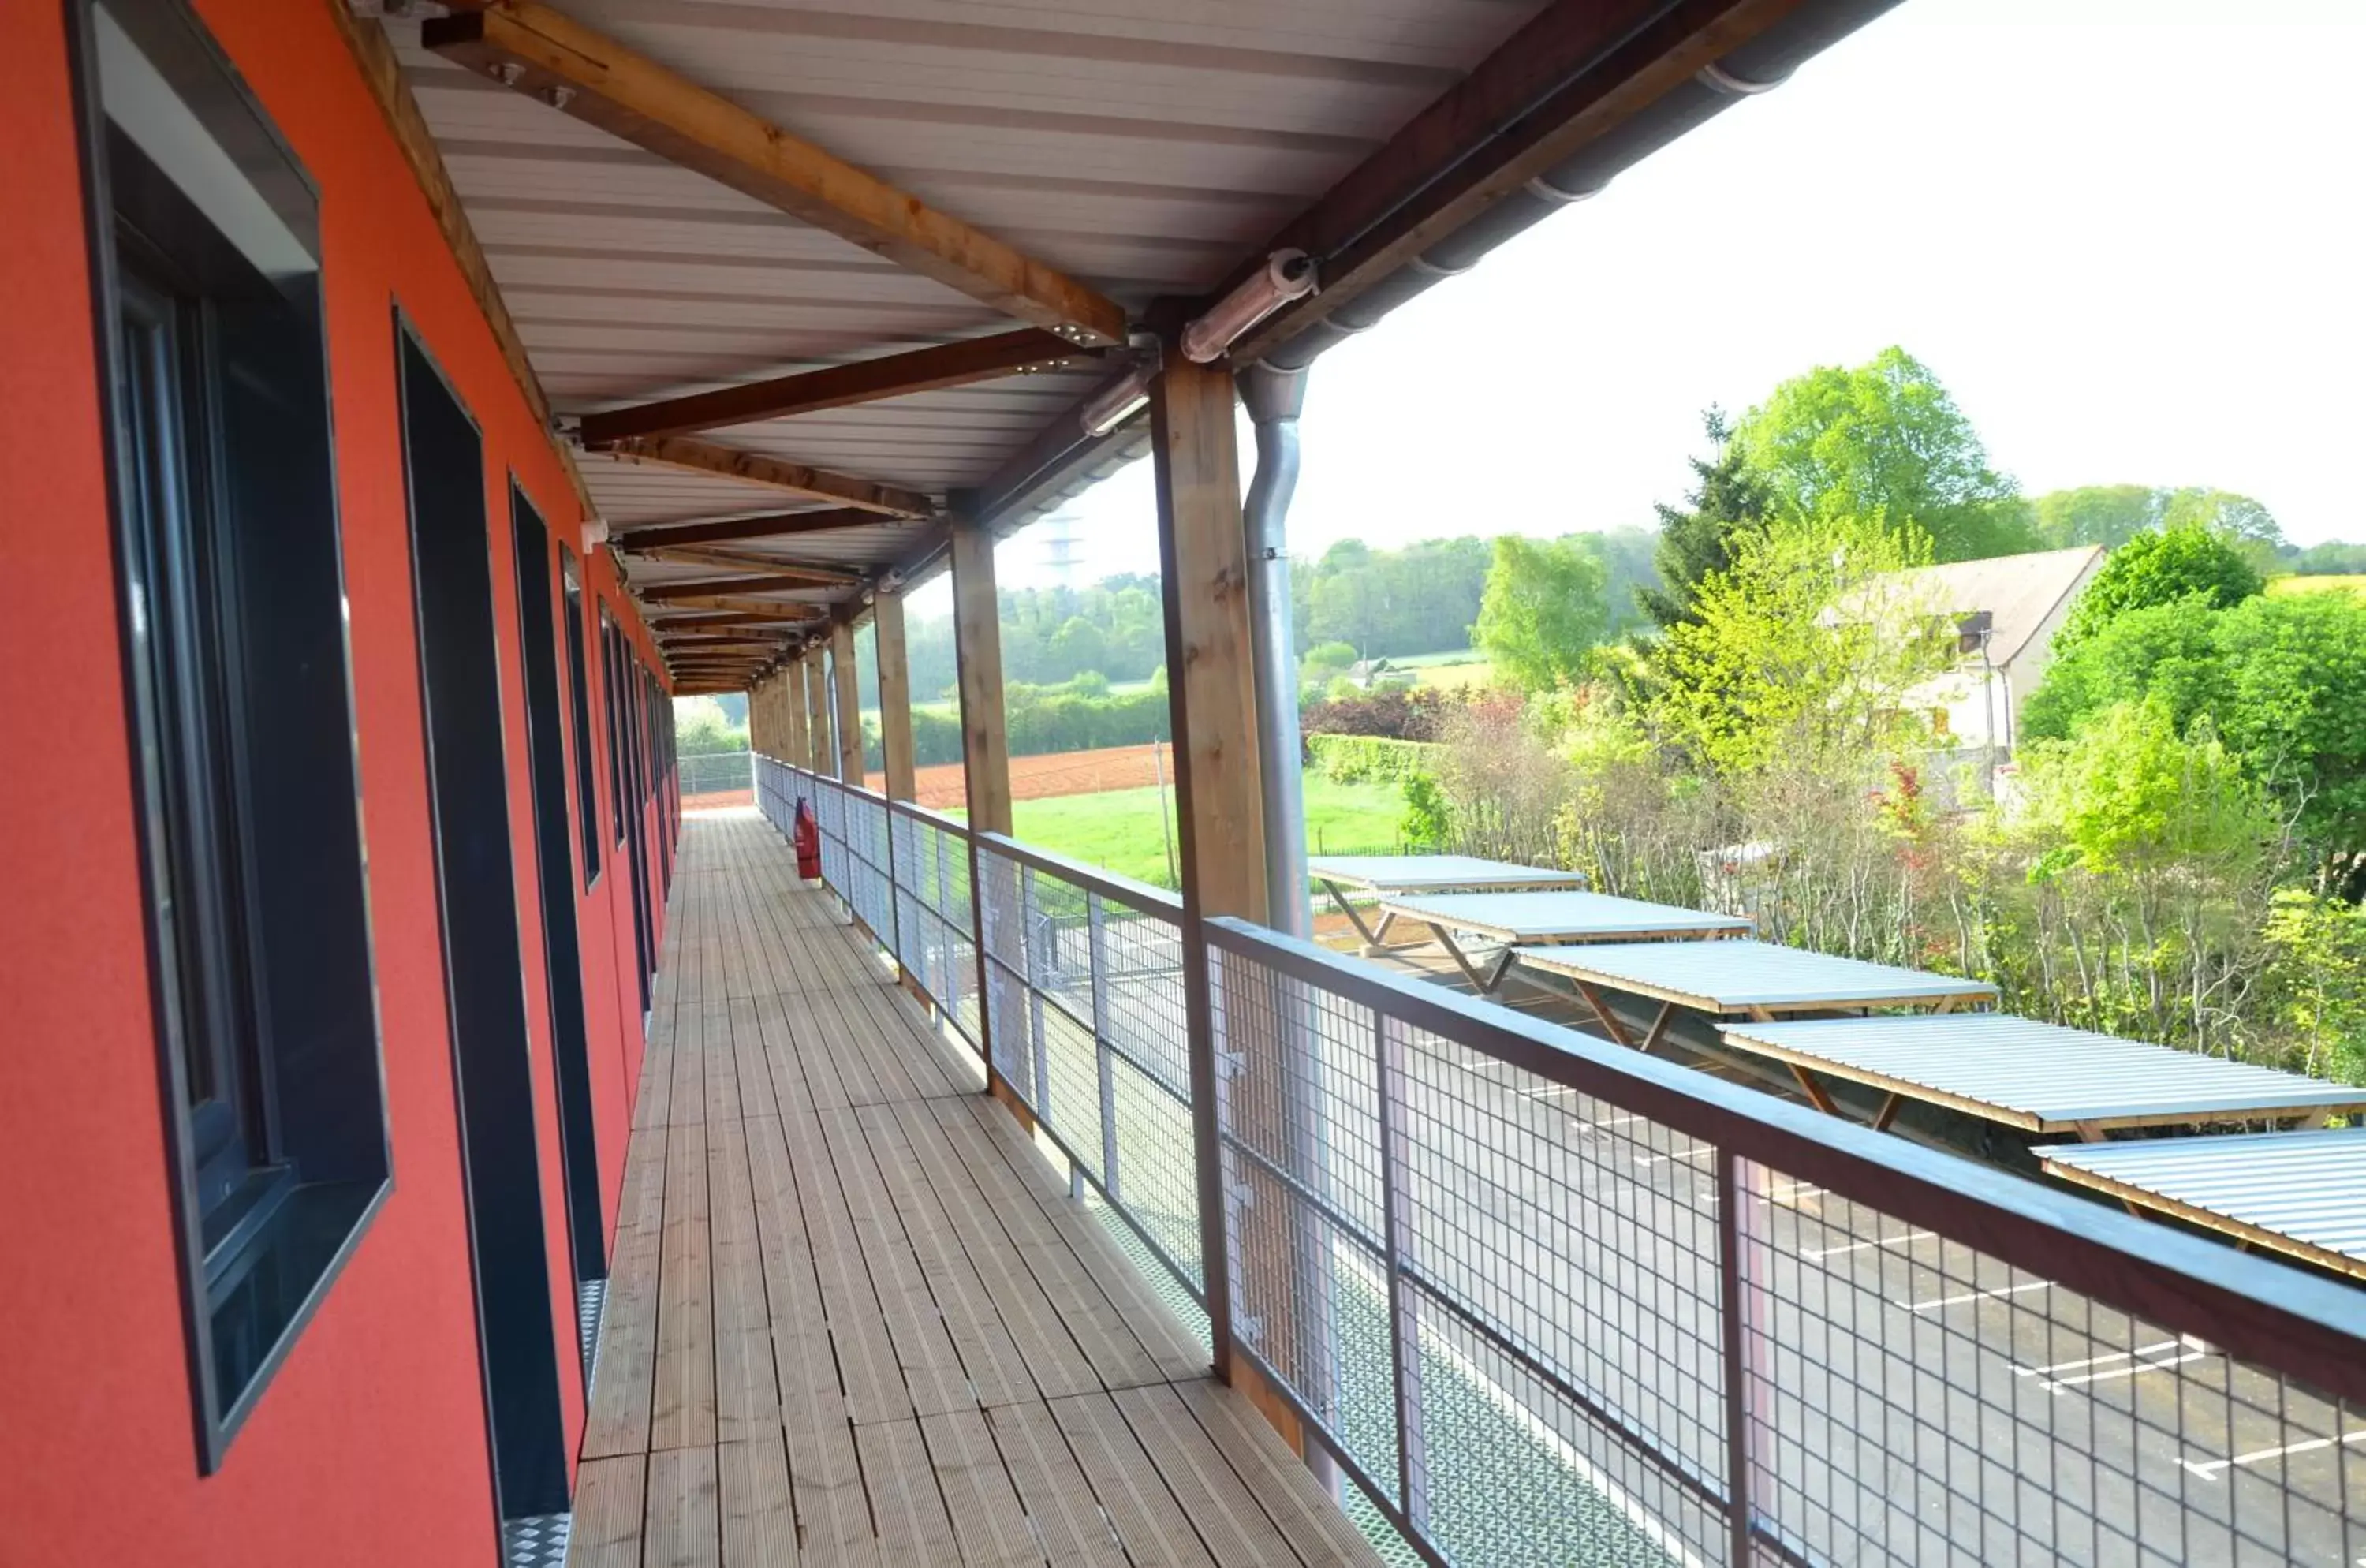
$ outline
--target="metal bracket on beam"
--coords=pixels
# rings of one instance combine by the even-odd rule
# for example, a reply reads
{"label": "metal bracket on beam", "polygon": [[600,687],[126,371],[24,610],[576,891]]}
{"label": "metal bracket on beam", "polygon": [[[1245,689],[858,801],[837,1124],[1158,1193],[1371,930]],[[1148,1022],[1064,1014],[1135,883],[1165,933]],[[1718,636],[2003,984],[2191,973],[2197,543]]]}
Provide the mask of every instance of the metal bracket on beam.
{"label": "metal bracket on beam", "polygon": [[1748,96],[1761,95],[1783,85],[1788,80],[1790,73],[1786,71],[1768,80],[1753,81],[1736,76],[1712,62],[1702,65],[1696,78],[1715,91],[1732,96]]}

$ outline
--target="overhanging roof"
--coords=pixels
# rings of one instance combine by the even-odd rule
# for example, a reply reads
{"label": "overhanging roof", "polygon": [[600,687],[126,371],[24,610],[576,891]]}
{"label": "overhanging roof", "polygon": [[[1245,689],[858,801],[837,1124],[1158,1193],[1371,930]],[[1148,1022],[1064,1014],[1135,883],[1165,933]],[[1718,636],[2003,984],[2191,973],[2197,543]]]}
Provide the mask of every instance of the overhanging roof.
{"label": "overhanging roof", "polygon": [[[1284,243],[1315,255],[1325,288],[1257,327],[1235,352],[1294,367],[1394,306],[1876,15],[1894,0],[1311,0],[1287,6],[1232,0],[1180,7],[1161,0],[468,0],[449,20],[382,19],[440,162],[533,379],[561,420],[1076,321],[1077,343],[1107,342],[1110,321],[1172,328]],[[769,558],[917,577],[941,558],[948,506],[1007,532],[1146,448],[1146,421],[1087,438],[1076,409],[1114,369],[1064,344],[1031,369],[692,432],[679,449],[578,457],[590,502],[625,545],[655,525],[847,510],[850,481],[885,489],[852,496],[876,517],[731,542],[754,574]],[[689,155],[608,102],[601,75],[586,85],[495,38],[539,17],[695,93],[707,108],[775,126],[1019,258],[1017,292],[974,286],[960,260],[920,254]],[[635,591],[711,570],[626,552]],[[758,594],[859,607],[866,584]]]}

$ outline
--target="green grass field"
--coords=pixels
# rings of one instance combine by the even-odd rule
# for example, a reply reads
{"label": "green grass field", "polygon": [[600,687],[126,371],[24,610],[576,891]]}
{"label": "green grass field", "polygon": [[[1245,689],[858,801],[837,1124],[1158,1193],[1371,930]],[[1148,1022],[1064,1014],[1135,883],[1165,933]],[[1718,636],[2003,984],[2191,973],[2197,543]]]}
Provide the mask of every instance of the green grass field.
{"label": "green grass field", "polygon": [[[1144,882],[1170,887],[1166,834],[1160,822],[1160,790],[1151,787],[1014,802],[1014,836],[1026,843]],[[1305,779],[1310,850],[1328,847],[1333,852],[1393,850],[1403,803],[1401,788],[1393,784],[1336,784],[1312,774]],[[1168,812],[1172,812],[1172,790],[1167,793]]]}

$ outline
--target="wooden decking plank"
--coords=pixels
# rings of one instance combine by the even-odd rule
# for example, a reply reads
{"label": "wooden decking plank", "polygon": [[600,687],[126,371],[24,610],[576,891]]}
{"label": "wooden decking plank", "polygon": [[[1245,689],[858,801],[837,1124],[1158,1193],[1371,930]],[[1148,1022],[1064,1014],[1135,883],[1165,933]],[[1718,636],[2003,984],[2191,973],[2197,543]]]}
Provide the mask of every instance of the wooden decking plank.
{"label": "wooden decking plank", "polygon": [[647,1461],[643,1454],[582,1460],[578,1463],[568,1560],[569,1568],[641,1568],[644,1514],[644,1477]]}
{"label": "wooden decking plank", "polygon": [[653,1452],[648,1458],[646,1538],[644,1547],[644,1568],[721,1568],[721,1532],[715,1451],[709,1446]]}
{"label": "wooden decking plank", "polygon": [[1102,1222],[1070,1198],[1062,1181],[1006,1108],[983,1097],[972,1097],[956,1103],[1001,1156],[1003,1165],[1066,1241],[1171,1382],[1207,1371],[1208,1351],[1166,1306],[1149,1280],[1120,1247]]}
{"label": "wooden decking plank", "polygon": [[1098,1224],[1061,1196],[1056,1210],[1041,1201],[1012,1157],[1042,1164],[1031,1149],[1005,1150],[996,1146],[986,1118],[1001,1117],[1014,1137],[1020,1135],[1001,1107],[960,1101],[925,1101],[980,1185],[1011,1247],[1057,1308],[1061,1321],[1107,1387],[1140,1386],[1204,1371],[1205,1356],[1193,1344],[1188,1356],[1172,1340],[1180,1331],[1155,1300],[1147,1300],[1132,1264],[1091,1228]]}
{"label": "wooden decking plank", "polygon": [[1172,1387],[1117,1391],[1111,1397],[1213,1557],[1220,1562],[1284,1563],[1298,1561],[1275,1524],[1193,1417]]}
{"label": "wooden decking plank", "polygon": [[937,1568],[959,1560],[949,1515],[918,1421],[905,1420],[856,1427],[855,1438],[879,1539],[880,1554],[884,1562],[918,1568]]}
{"label": "wooden decking plank", "polygon": [[938,1189],[891,1107],[873,1107],[858,1114],[884,1180],[904,1223],[978,1404],[989,1406],[1038,1398],[1039,1391],[1026,1356],[1013,1337],[956,1224],[944,1213]]}
{"label": "wooden decking plank", "polygon": [[1110,1523],[1049,1407],[1040,1402],[987,1410],[985,1416],[995,1434],[1000,1454],[1049,1561],[1056,1568],[1122,1568],[1127,1561]]}
{"label": "wooden decking plank", "polygon": [[852,1429],[841,1421],[792,1425],[787,1435],[790,1478],[801,1537],[801,1562],[832,1568],[875,1568],[882,1561]]}
{"label": "wooden decking plank", "polygon": [[667,921],[619,1213],[608,1311],[580,1466],[576,1559],[601,1568],[935,1564],[1372,1563],[1353,1529],[1239,1397],[1203,1381],[1205,1356],[1002,1111],[972,1093],[979,1078],[828,895],[798,884],[785,841],[755,818],[697,820],[686,833]]}
{"label": "wooden decking plank", "polygon": [[798,1538],[786,1449],[783,1438],[777,1432],[772,1436],[721,1445],[717,1452],[722,1559],[725,1568],[793,1568],[799,1562]]}
{"label": "wooden decking plank", "polygon": [[1214,1562],[1155,1466],[1109,1395],[1095,1394],[1050,1402],[1049,1408],[1134,1568],[1178,1568]]}
{"label": "wooden decking plank", "polygon": [[659,1267],[669,1129],[662,1122],[633,1134],[592,1386],[580,1452],[587,1459],[638,1454],[648,1451],[656,1353]]}
{"label": "wooden decking plank", "polygon": [[777,1116],[778,1107],[765,1053],[763,1033],[756,1017],[756,1003],[751,997],[733,1000],[727,1007],[733,1068],[738,1086],[738,1114],[743,1117]]}
{"label": "wooden decking plank", "polygon": [[977,1400],[917,1255],[879,1176],[862,1127],[850,1109],[821,1113],[822,1134],[851,1213],[860,1251],[886,1322],[915,1414],[926,1415],[976,1408]]}
{"label": "wooden decking plank", "polygon": [[783,1131],[844,1392],[848,1417],[862,1422],[907,1418],[915,1412],[883,1307],[877,1296],[823,1141],[820,1126],[809,1111],[783,1115]]}
{"label": "wooden decking plank", "polygon": [[1381,1561],[1365,1536],[1321,1487],[1298,1456],[1244,1396],[1209,1378],[1173,1384],[1177,1394],[1298,1551],[1311,1562],[1358,1564],[1378,1568]]}
{"label": "wooden decking plank", "polygon": [[733,1043],[732,1015],[728,1003],[709,1001],[702,1013],[700,1043],[705,1094],[704,1120],[710,1123],[737,1119],[742,1115],[737,1065]]}
{"label": "wooden decking plank", "polygon": [[657,1364],[648,1441],[653,1451],[715,1443],[716,1435],[708,1191],[707,1129],[700,1123],[676,1123],[671,1130],[667,1168],[667,1201],[660,1261]]}
{"label": "wooden decking plank", "polygon": [[981,1190],[942,1128],[925,1105],[912,1102],[881,1109],[895,1122],[927,1178],[932,1195],[942,1207],[975,1274],[988,1295],[1034,1389],[1046,1397],[1098,1391],[1104,1384],[1092,1359],[1078,1346],[1063,1314],[1018,1249],[988,1196]]}
{"label": "wooden decking plank", "polygon": [[707,1111],[704,1085],[705,1055],[704,1048],[704,1030],[707,1010],[704,1004],[686,998],[684,1005],[678,1009],[674,1042],[671,1049],[672,1077],[669,1090],[670,1125],[694,1124],[704,1121]]}
{"label": "wooden decking plank", "polygon": [[936,1481],[951,1518],[961,1562],[975,1568],[1042,1568],[1046,1555],[1030,1525],[1023,1504],[997,1449],[993,1433],[983,1415],[974,1411],[921,1417],[919,1425]]}
{"label": "wooden decking plank", "polygon": [[709,1176],[708,1188],[716,1437],[723,1443],[753,1440],[781,1430],[780,1393],[774,1371],[772,1330],[765,1270],[749,1162],[747,1122],[720,1121],[707,1128]]}

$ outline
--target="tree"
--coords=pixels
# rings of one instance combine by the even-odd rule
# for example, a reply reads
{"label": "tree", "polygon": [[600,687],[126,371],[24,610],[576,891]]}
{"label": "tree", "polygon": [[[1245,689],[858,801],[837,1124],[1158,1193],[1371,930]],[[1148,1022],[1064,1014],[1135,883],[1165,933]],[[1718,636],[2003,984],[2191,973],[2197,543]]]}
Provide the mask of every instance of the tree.
{"label": "tree", "polygon": [[1656,503],[1661,531],[1655,559],[1660,583],[1639,587],[1634,598],[1648,617],[1662,629],[1692,618],[1694,593],[1703,579],[1732,565],[1731,540],[1736,532],[1763,524],[1773,498],[1768,485],[1748,463],[1734,441],[1723,411],[1712,406],[1701,416],[1714,455],[1688,458],[1696,482],[1685,498],[1689,510]]}
{"label": "tree", "polygon": [[1767,485],[1777,506],[1793,516],[1886,516],[1894,526],[1916,525],[1930,536],[1934,559],[1961,561],[2034,548],[2036,536],[2013,481],[1991,469],[1978,434],[1932,371],[1895,345],[1857,367],[1820,367],[1786,382],[1732,428],[1732,444],[1749,468]]}
{"label": "tree", "polygon": [[732,727],[722,705],[711,696],[675,698],[675,750],[682,756],[706,755],[747,750],[749,739],[745,728]]}
{"label": "tree", "polygon": [[2023,716],[2023,734],[2034,739],[2082,737],[2113,705],[2143,702],[2187,735],[2206,725],[2279,801],[2302,842],[2315,857],[2319,887],[2355,899],[2366,895],[2366,707],[2356,695],[2366,689],[2366,602],[2342,592],[2250,597],[2227,609],[2214,608],[2201,594],[2119,615],[2056,660]]}
{"label": "tree", "polygon": [[2049,870],[2074,864],[2091,874],[2124,873],[2139,869],[2172,869],[2199,856],[2256,855],[2274,829],[2256,785],[2205,717],[2181,735],[2165,703],[2120,703],[2098,715],[2074,740],[2034,748],[2027,771],[2033,815],[2056,826],[2062,837]]}
{"label": "tree", "polygon": [[1542,691],[1581,676],[1587,652],[1605,638],[1610,618],[1605,597],[1606,572],[1599,554],[1578,537],[1542,542],[1507,534],[1497,537],[1474,630],[1475,644],[1488,654],[1497,671],[1526,691]]}
{"label": "tree", "polygon": [[2284,542],[2281,525],[2263,502],[2236,492],[2193,487],[2161,492],[2159,526],[2168,531],[2189,526],[2203,528],[2240,547],[2254,547],[2246,552],[2254,560],[2272,560],[2275,549]]}
{"label": "tree", "polygon": [[2161,492],[2145,485],[2085,486],[2040,495],[2032,504],[2034,526],[2042,543],[2056,549],[2099,544],[2113,549],[2159,523]]}
{"label": "tree", "polygon": [[2338,541],[2327,541],[2298,551],[2292,562],[2293,570],[2302,575],[2345,575],[2366,574],[2366,544],[2355,544]]}
{"label": "tree", "polygon": [[2228,683],[2214,607],[2205,597],[2198,597],[2136,608],[2112,617],[2081,642],[2057,654],[2022,711],[2018,732],[2024,740],[2067,739],[2089,717],[2117,704],[2158,699],[2181,732],[2197,714],[2222,711]]}
{"label": "tree", "polygon": [[2058,654],[2090,637],[2115,616],[2135,609],[2172,604],[2198,596],[2211,607],[2225,607],[2262,592],[2265,581],[2242,551],[2227,539],[2200,525],[2187,525],[2137,536],[2113,553],[2077,598],[2053,646]]}
{"label": "tree", "polygon": [[1947,666],[1955,641],[1944,616],[1887,613],[1866,597],[1888,576],[1927,560],[1928,546],[1914,530],[1896,531],[1879,519],[1781,517],[1763,528],[1735,536],[1733,564],[1705,578],[1696,590],[1696,618],[1669,627],[1654,661],[1653,716],[1701,764],[1724,774],[1752,774],[1777,761],[1877,757],[1904,739],[1904,694]]}
{"label": "tree", "polygon": [[2293,813],[2298,834],[2317,855],[2321,890],[2337,890],[2353,902],[2366,896],[2366,603],[2346,593],[2313,593],[2249,599],[2218,616],[2217,638],[2225,665],[2225,693],[2214,716],[2219,732]]}

